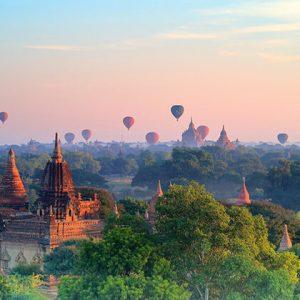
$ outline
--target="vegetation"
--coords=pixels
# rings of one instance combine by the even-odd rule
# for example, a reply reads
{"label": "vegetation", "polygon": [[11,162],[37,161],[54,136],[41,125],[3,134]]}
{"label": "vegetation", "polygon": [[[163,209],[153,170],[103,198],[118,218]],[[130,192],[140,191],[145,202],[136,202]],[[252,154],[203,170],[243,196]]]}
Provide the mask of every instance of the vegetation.
{"label": "vegetation", "polygon": [[[268,229],[261,214],[252,215],[250,211],[256,208],[227,207],[219,202],[200,185],[193,183],[187,186],[173,185],[156,204],[157,220],[154,232],[148,225],[141,214],[134,214],[136,202],[130,199],[122,205],[128,208],[129,214],[125,209],[118,219],[112,215],[107,215],[107,224],[102,241],[84,241],[72,246],[72,254],[65,253],[65,245],[54,251],[46,261],[45,269],[62,277],[59,287],[59,298],[65,299],[209,299],[279,299],[297,299],[298,273],[300,269],[299,246],[294,246],[291,252],[276,252],[274,245],[268,239]],[[53,271],[53,267],[68,256],[68,267],[62,271],[58,269]],[[275,206],[269,209],[274,210],[276,215],[277,211]]]}
{"label": "vegetation", "polygon": [[41,284],[41,277],[37,275],[38,276],[24,276],[14,275],[6,276],[0,275],[0,299],[7,300],[11,299],[38,300],[46,299],[37,289]]}

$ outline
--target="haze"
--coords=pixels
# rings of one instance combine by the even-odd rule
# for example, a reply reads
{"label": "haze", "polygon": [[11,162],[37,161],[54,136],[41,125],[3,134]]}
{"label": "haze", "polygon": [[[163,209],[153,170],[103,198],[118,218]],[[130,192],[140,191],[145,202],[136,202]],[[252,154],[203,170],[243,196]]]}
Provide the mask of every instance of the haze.
{"label": "haze", "polygon": [[[9,119],[5,125],[0,126],[1,144],[26,142],[31,138],[41,141],[52,141],[54,132],[58,131],[62,135],[69,130],[77,134],[78,142],[81,129],[88,128],[93,130],[95,139],[106,141],[116,140],[143,141],[148,130],[160,132],[161,141],[180,139],[182,131],[187,128],[191,115],[196,125],[208,125],[211,129],[210,139],[216,139],[224,123],[230,138],[245,141],[275,141],[278,132],[288,132],[291,141],[300,141],[299,119],[300,71],[300,4],[299,0],[265,1],[183,1],[159,0],[137,1],[98,1],[86,0],[78,1],[1,0],[0,5],[0,111],[9,111]],[[185,108],[184,115],[177,124],[170,112],[171,104],[182,104]],[[136,124],[129,133],[124,127],[121,119],[127,115],[135,116]]]}

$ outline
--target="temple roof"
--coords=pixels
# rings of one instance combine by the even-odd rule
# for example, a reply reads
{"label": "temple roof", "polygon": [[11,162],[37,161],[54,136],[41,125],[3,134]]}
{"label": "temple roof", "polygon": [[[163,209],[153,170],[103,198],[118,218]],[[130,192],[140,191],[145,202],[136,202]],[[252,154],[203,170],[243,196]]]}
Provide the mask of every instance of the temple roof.
{"label": "temple roof", "polygon": [[155,196],[159,197],[163,196],[163,193],[160,180],[158,180],[156,194]]}
{"label": "temple roof", "polygon": [[191,121],[187,130],[183,132],[182,137],[182,142],[184,146],[191,147],[197,147],[203,145],[203,140],[200,133],[196,129],[192,119],[191,117]]}
{"label": "temple roof", "polygon": [[15,159],[15,155],[13,149],[11,148],[8,155],[4,174],[1,182],[0,189],[0,198],[6,198],[6,200],[14,203],[4,203],[7,204],[17,204],[17,202],[20,204],[25,204],[26,200],[26,192],[18,170]]}
{"label": "temple roof", "polygon": [[283,230],[283,234],[282,238],[278,251],[286,251],[290,249],[291,247],[292,249],[292,242],[289,235],[288,231],[288,227],[285,223]]}
{"label": "temple roof", "polygon": [[161,187],[161,183],[160,180],[158,180],[157,187],[155,195],[154,195],[149,203],[147,212],[148,214],[149,221],[154,224],[156,217],[156,212],[155,207],[158,200],[158,198],[163,196],[163,191]]}
{"label": "temple roof", "polygon": [[52,160],[56,162],[62,162],[62,156],[61,152],[60,145],[58,138],[58,133],[56,133],[55,136],[55,145],[54,150],[52,156]]}
{"label": "temple roof", "polygon": [[243,178],[243,184],[239,197],[237,204],[238,205],[242,206],[243,205],[251,204],[250,196],[247,189],[246,184],[245,178]]}
{"label": "temple roof", "polygon": [[225,128],[224,124],[221,132],[220,135],[220,136],[216,143],[217,146],[230,150],[234,149],[235,147],[233,143],[229,140],[227,133],[225,129]]}
{"label": "temple roof", "polygon": [[44,209],[45,213],[48,215],[50,211],[50,206],[52,206],[54,212],[57,218],[63,218],[66,213],[66,207],[70,205],[71,202],[78,202],[75,196],[73,181],[71,173],[67,163],[63,158],[61,152],[57,132],[55,138],[55,143],[51,161],[48,161],[43,173],[41,184],[41,188],[40,195],[38,201],[40,208]]}

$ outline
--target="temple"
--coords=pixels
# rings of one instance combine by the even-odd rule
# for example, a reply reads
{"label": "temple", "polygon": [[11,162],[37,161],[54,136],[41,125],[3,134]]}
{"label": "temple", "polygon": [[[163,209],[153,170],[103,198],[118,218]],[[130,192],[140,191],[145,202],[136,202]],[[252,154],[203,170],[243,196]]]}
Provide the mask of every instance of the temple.
{"label": "temple", "polygon": [[37,214],[32,214],[26,206],[27,201],[25,189],[16,167],[14,154],[12,150],[10,151],[5,173],[0,188],[1,192],[0,211],[5,224],[4,228],[0,234],[0,263],[3,270],[7,272],[19,263],[41,263],[43,256],[51,252],[51,250],[67,240],[91,238],[101,238],[103,226],[103,221],[99,218],[100,202],[95,195],[93,199],[82,199],[80,194],[76,195],[75,192],[71,173],[67,163],[63,158],[61,153],[57,135],[56,133],[54,150],[51,160],[47,163],[42,177],[39,197],[37,200]]}
{"label": "temple", "polygon": [[156,220],[156,212],[155,207],[157,202],[159,198],[163,196],[163,192],[161,186],[160,179],[157,184],[157,189],[155,194],[149,203],[148,208],[145,215],[146,220],[152,225],[154,225]]}
{"label": "temple", "polygon": [[28,205],[28,201],[25,189],[18,170],[16,165],[15,156],[13,149],[10,149],[7,159],[5,171],[1,182],[0,189],[0,213],[5,215],[10,212],[11,212],[15,209],[20,210],[25,210]]}
{"label": "temple", "polygon": [[283,235],[278,251],[286,251],[290,249],[291,247],[292,249],[292,242],[289,235],[288,231],[288,227],[285,223],[283,230]]}
{"label": "temple", "polygon": [[223,126],[222,130],[220,134],[220,136],[216,143],[216,146],[223,148],[227,150],[233,150],[235,149],[235,145],[229,139],[227,135],[227,133],[224,126]]}
{"label": "temple", "polygon": [[199,147],[203,145],[204,143],[200,133],[199,133],[195,127],[194,123],[193,122],[191,118],[191,121],[187,130],[183,132],[182,137],[182,145],[186,147]]}
{"label": "temple", "polygon": [[243,185],[238,199],[237,204],[239,206],[247,205],[251,204],[250,196],[247,189],[246,184],[245,178],[243,178]]}

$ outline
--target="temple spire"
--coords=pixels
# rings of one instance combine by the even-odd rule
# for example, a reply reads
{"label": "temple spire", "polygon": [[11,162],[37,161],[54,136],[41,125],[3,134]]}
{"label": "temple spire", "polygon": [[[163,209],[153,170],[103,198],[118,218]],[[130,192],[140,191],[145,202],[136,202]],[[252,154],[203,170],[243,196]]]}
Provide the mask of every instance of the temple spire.
{"label": "temple spire", "polygon": [[7,161],[5,170],[0,186],[0,197],[4,198],[7,200],[2,199],[1,202],[2,204],[13,205],[23,205],[26,201],[26,192],[18,170],[16,164],[15,157],[15,153],[11,147],[8,154]]}
{"label": "temple spire", "polygon": [[157,188],[156,195],[156,196],[160,197],[163,196],[163,193],[160,180],[158,180]]}
{"label": "temple spire", "polygon": [[246,184],[246,180],[244,176],[243,179],[243,183],[242,187],[237,204],[238,205],[240,206],[245,205],[251,204],[250,196],[247,189]]}
{"label": "temple spire", "polygon": [[118,218],[119,218],[119,213],[118,208],[116,202],[114,205],[114,210],[113,208],[115,216]]}
{"label": "temple spire", "polygon": [[282,238],[278,251],[286,251],[290,249],[291,247],[292,249],[292,242],[289,235],[288,230],[288,225],[284,224],[283,230],[283,234]]}
{"label": "temple spire", "polygon": [[53,161],[60,162],[62,162],[62,156],[59,142],[58,138],[58,134],[56,131],[55,138],[55,145],[52,157]]}

